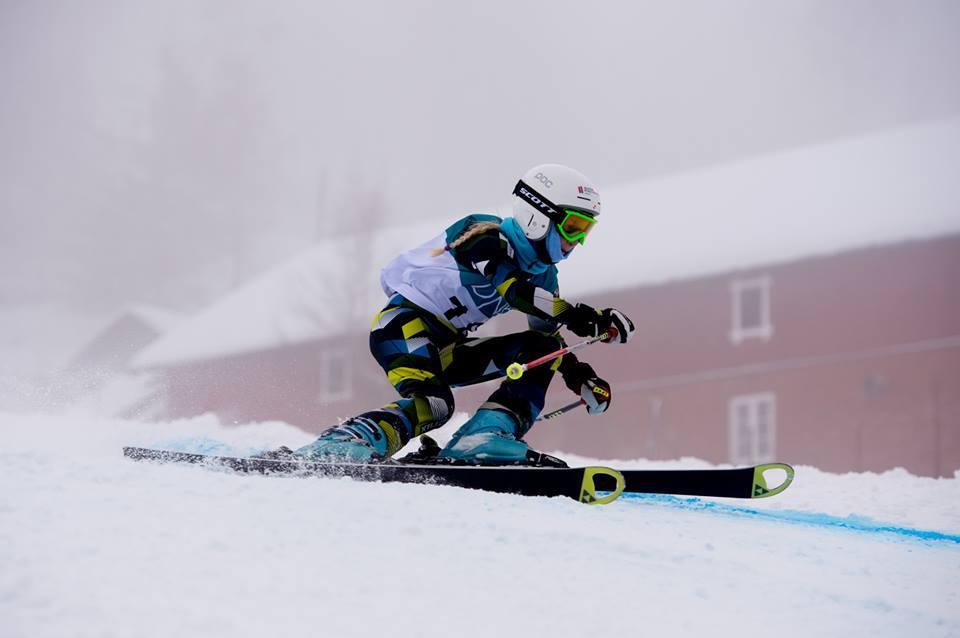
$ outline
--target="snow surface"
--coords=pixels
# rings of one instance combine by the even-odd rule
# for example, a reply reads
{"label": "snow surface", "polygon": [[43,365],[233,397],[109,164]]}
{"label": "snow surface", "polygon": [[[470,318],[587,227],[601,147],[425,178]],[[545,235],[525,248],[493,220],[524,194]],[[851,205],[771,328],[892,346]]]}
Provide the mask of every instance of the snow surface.
{"label": "snow surface", "polygon": [[[154,425],[86,417],[0,414],[0,637],[55,636],[432,636],[746,636],[959,636],[960,627],[960,479],[916,478],[901,470],[879,474],[834,475],[799,466],[795,484],[779,497],[754,501],[665,497],[623,498],[611,505],[591,507],[566,499],[529,498],[444,487],[365,483],[343,480],[245,476],[196,467],[131,462],[120,455],[123,444],[234,453],[307,442],[311,435],[279,422],[226,427],[210,416]],[[687,459],[671,463],[608,462],[619,467],[707,467],[703,462]],[[443,441],[456,426],[454,422],[439,432]]]}

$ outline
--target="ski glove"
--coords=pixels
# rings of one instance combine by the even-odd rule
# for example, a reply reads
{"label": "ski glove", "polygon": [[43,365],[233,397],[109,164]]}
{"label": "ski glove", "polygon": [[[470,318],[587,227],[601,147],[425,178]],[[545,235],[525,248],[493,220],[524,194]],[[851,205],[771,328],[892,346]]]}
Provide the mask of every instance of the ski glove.
{"label": "ski glove", "polygon": [[618,332],[614,338],[605,340],[605,342],[626,343],[630,338],[635,330],[634,324],[624,313],[613,308],[597,310],[585,304],[577,304],[568,310],[563,319],[567,327],[575,334],[582,337],[595,337],[612,328]]}
{"label": "ski glove", "polygon": [[605,381],[597,377],[593,377],[585,382],[581,388],[580,393],[589,414],[594,415],[600,414],[606,411],[610,405],[612,393],[609,384]]}
{"label": "ski glove", "polygon": [[568,388],[575,393],[579,394],[585,405],[589,414],[594,415],[603,413],[608,409],[612,396],[611,389],[609,383],[598,377],[591,366],[583,362],[578,361],[565,373],[564,380]]}

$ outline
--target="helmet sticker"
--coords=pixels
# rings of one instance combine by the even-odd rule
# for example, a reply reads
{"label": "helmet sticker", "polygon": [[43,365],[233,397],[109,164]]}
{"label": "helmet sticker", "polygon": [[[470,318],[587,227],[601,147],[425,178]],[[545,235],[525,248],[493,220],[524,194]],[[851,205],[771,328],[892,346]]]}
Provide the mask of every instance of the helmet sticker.
{"label": "helmet sticker", "polygon": [[578,193],[596,198],[600,195],[596,190],[589,186],[578,186]]}

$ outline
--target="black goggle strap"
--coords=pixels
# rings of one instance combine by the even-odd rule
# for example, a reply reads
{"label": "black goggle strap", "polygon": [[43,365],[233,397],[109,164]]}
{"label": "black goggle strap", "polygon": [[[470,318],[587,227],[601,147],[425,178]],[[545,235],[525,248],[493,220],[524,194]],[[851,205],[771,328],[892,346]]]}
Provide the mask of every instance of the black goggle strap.
{"label": "black goggle strap", "polygon": [[522,180],[520,180],[515,187],[513,194],[528,202],[532,206],[556,223],[561,224],[566,214],[561,209]]}

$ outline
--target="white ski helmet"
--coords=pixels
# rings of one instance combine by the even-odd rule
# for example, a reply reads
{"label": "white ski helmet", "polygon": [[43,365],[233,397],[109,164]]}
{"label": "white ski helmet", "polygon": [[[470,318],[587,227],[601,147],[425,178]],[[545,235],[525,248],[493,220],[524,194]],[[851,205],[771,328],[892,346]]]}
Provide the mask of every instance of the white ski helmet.
{"label": "white ski helmet", "polygon": [[526,172],[514,188],[513,216],[528,239],[536,242],[547,237],[552,222],[565,239],[581,243],[592,228],[600,213],[601,204],[598,190],[592,181],[580,172],[566,166],[557,164],[543,164],[535,167]]}

